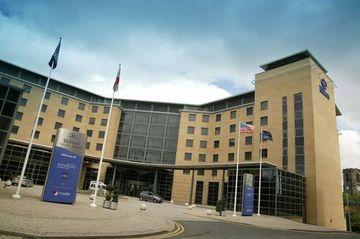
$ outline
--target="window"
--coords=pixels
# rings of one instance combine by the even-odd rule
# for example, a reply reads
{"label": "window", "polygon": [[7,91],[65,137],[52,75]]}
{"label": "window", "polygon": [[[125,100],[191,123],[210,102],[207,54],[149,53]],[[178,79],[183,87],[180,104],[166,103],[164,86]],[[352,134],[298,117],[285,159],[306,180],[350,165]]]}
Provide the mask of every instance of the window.
{"label": "window", "polygon": [[220,122],[221,120],[221,114],[217,114],[216,117],[216,122]]}
{"label": "window", "polygon": [[59,109],[58,112],[57,116],[60,117],[64,118],[65,114],[65,110]]}
{"label": "window", "polygon": [[205,127],[201,128],[201,135],[208,135],[208,128],[203,128]]}
{"label": "window", "polygon": [[230,140],[229,138],[229,147],[234,147],[235,145],[235,138],[231,138]]}
{"label": "window", "polygon": [[218,154],[213,154],[213,162],[218,162],[219,156]]}
{"label": "window", "polygon": [[188,175],[190,174],[190,170],[188,169],[184,169],[183,172],[183,174]]}
{"label": "window", "polygon": [[21,121],[23,116],[23,113],[21,112],[17,112],[16,115],[16,120],[17,120]]}
{"label": "window", "polygon": [[252,160],[252,153],[250,150],[249,152],[245,152],[245,160]]}
{"label": "window", "polygon": [[214,143],[214,148],[219,148],[220,142],[219,140],[215,140]]}
{"label": "window", "polygon": [[13,125],[11,131],[11,133],[16,134],[18,134],[19,126],[17,126]]}
{"label": "window", "polygon": [[236,117],[237,111],[231,111],[230,114],[230,119],[236,119]]}
{"label": "window", "polygon": [[99,131],[98,136],[98,138],[104,138],[105,136],[105,131]]}
{"label": "window", "polygon": [[82,120],[82,115],[76,114],[75,119],[76,122],[81,122]]}
{"label": "window", "polygon": [[209,115],[202,115],[202,122],[206,122],[205,123],[209,122]]}
{"label": "window", "polygon": [[188,134],[194,134],[195,129],[196,128],[192,126],[188,126],[187,131]]}
{"label": "window", "polygon": [[109,114],[110,108],[111,107],[105,106],[104,105],[103,114]]}
{"label": "window", "polygon": [[47,110],[47,105],[43,104],[41,108],[41,112],[44,112],[44,114]]}
{"label": "window", "polygon": [[24,84],[23,87],[23,92],[26,93],[30,93],[31,89],[31,86]]}
{"label": "window", "polygon": [[40,132],[39,131],[35,131],[34,138],[37,139],[39,138]]}
{"label": "window", "polygon": [[266,116],[262,117],[260,119],[260,124],[261,126],[268,125],[268,117]]}
{"label": "window", "polygon": [[207,148],[207,141],[200,141],[200,148]]}
{"label": "window", "polygon": [[61,104],[65,105],[69,105],[68,104],[69,99],[65,97],[62,97],[61,102]]}
{"label": "window", "polygon": [[51,137],[51,143],[54,143],[56,138],[55,134],[54,136],[53,134]]}
{"label": "window", "polygon": [[198,177],[199,176],[203,176],[204,174],[204,169],[198,169],[197,172]]}
{"label": "window", "polygon": [[186,142],[186,147],[193,147],[193,140],[191,139],[187,139]]}
{"label": "window", "polygon": [[80,131],[80,128],[76,127],[73,127],[73,131],[78,132]]}
{"label": "window", "polygon": [[266,149],[262,149],[262,158],[267,158],[268,154],[268,150]]}
{"label": "window", "polygon": [[92,106],[91,112],[93,113],[97,113],[98,109],[98,106]]}
{"label": "window", "polygon": [[102,149],[103,144],[99,143],[97,143],[96,146],[96,151],[101,151]]}
{"label": "window", "polygon": [[250,107],[246,108],[246,115],[248,116],[253,115],[253,107]]}
{"label": "window", "polygon": [[58,122],[56,122],[54,128],[54,129],[58,129],[62,127],[62,123]]}
{"label": "window", "polygon": [[232,133],[236,132],[236,124],[232,124],[234,125],[230,125],[229,128],[229,132]]}
{"label": "window", "polygon": [[221,129],[221,127],[215,127],[215,135],[220,135]]}
{"label": "window", "polygon": [[43,125],[43,122],[44,120],[41,116],[40,118],[39,116],[37,125],[39,126]]}
{"label": "window", "polygon": [[190,153],[186,152],[184,156],[184,160],[190,161],[192,158],[192,153]]}
{"label": "window", "polygon": [[228,153],[228,160],[229,162],[233,162],[234,160],[234,153]]}
{"label": "window", "polygon": [[107,121],[109,120],[105,119],[102,119],[101,122],[101,126],[106,126],[107,125]]}
{"label": "window", "polygon": [[246,122],[246,124],[251,125],[253,125],[253,121],[250,121]]}
{"label": "window", "polygon": [[90,125],[94,125],[95,123],[95,118],[91,117],[89,119],[89,123]]}
{"label": "window", "polygon": [[189,114],[189,120],[188,118],[189,122],[195,122],[196,120],[196,114]]}
{"label": "window", "polygon": [[205,162],[206,160],[206,154],[199,154],[199,159],[198,157],[199,161],[200,162]]}
{"label": "window", "polygon": [[88,137],[92,137],[93,133],[93,130],[87,130],[86,134]]}
{"label": "window", "polygon": [[245,145],[251,145],[252,143],[252,136],[249,136],[245,137]]}
{"label": "window", "polygon": [[81,102],[79,102],[78,107],[78,109],[83,111],[85,108],[85,104]]}
{"label": "window", "polygon": [[51,96],[51,92],[49,92],[47,91],[45,95],[45,99],[49,100]]}
{"label": "window", "polygon": [[23,98],[21,98],[19,102],[20,107],[21,106],[24,106],[25,107],[27,103],[27,99]]}
{"label": "window", "polygon": [[268,101],[262,101],[260,104],[260,109],[263,110],[267,110],[268,108]]}
{"label": "window", "polygon": [[213,169],[212,172],[212,176],[215,177],[217,176],[217,169]]}
{"label": "window", "polygon": [[90,142],[86,142],[86,149],[90,149]]}

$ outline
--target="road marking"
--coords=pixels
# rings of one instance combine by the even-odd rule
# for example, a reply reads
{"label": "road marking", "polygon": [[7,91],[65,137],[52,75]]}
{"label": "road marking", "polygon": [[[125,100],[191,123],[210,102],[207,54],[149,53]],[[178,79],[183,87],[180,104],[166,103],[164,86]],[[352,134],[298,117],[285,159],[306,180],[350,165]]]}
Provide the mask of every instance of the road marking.
{"label": "road marking", "polygon": [[159,239],[170,238],[179,235],[184,232],[185,228],[179,223],[178,222],[174,222],[174,226],[175,230],[171,231],[170,232],[158,235],[138,237],[135,238],[142,238],[155,239]]}

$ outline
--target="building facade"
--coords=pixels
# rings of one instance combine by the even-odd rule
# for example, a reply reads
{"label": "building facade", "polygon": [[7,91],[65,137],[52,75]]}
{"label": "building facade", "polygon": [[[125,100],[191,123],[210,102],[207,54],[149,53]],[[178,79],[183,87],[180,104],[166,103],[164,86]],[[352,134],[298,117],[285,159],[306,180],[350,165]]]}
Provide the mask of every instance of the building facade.
{"label": "building facade", "polygon": [[[153,190],[169,201],[214,205],[222,199],[230,210],[234,206],[235,172],[237,157],[240,165],[239,181],[242,182],[242,173],[253,173],[255,182],[255,211],[257,206],[260,155],[263,161],[261,200],[261,213],[304,219],[305,222],[345,230],[342,202],[341,178],[336,118],[340,113],[334,101],[334,85],[325,68],[307,50],[260,66],[264,71],[255,75],[255,90],[201,105],[195,105],[116,99],[106,146],[104,166],[101,170],[101,181],[119,187],[123,194],[135,196],[142,190]],[[110,99],[91,93],[56,80],[52,78],[35,135],[35,145],[32,151],[26,173],[39,184],[44,183],[57,127],[62,127],[86,133],[88,139],[79,188],[87,189],[90,181],[95,180],[104,136],[104,132],[109,110]],[[0,176],[16,175],[20,172],[35,115],[47,77],[0,60],[0,75],[2,83],[24,89],[17,111],[15,120],[0,166]],[[256,126],[254,134],[241,134],[238,139],[239,121]],[[272,133],[273,141],[260,143],[260,130],[267,130]],[[241,210],[242,183],[239,183],[237,210]]]}
{"label": "building facade", "polygon": [[343,187],[344,192],[347,192],[351,194],[360,194],[360,169],[356,168],[346,168],[348,169],[343,169]]}

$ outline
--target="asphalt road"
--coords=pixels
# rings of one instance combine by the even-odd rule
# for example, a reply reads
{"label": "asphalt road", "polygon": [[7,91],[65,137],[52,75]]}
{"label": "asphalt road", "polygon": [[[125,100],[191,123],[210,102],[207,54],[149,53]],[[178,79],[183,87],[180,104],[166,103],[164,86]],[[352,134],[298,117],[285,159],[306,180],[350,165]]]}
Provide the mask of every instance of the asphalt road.
{"label": "asphalt road", "polygon": [[245,239],[326,239],[350,239],[355,238],[360,239],[360,234],[352,233],[346,233],[326,232],[322,233],[316,232],[288,231],[267,229],[244,225],[231,223],[222,222],[186,221],[179,221],[179,223],[183,225],[185,229],[183,233],[173,238],[207,238],[205,239],[214,238],[224,238],[228,239],[233,238],[240,239],[244,238]]}

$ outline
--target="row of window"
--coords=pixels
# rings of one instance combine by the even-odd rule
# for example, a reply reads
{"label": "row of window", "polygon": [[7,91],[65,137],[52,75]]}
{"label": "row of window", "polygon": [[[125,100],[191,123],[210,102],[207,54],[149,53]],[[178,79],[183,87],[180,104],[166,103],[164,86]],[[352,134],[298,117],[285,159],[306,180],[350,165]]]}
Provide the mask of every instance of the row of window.
{"label": "row of window", "polygon": [[[201,140],[200,139],[199,146],[201,148],[207,148],[208,142],[209,141]],[[245,145],[252,145],[252,136],[246,136],[245,139]],[[186,139],[186,147],[193,147],[194,143],[194,140],[192,139]],[[228,145],[230,147],[234,147],[235,145],[235,138],[231,138],[230,140],[229,138]],[[220,142],[219,140],[215,140],[213,146],[215,148],[219,148],[220,146]]]}
{"label": "row of window", "polygon": [[[189,161],[191,161],[193,157],[193,154],[189,152],[185,152],[184,155],[184,160]],[[250,151],[248,151],[244,153],[244,158],[246,161],[251,160],[252,160],[252,152]],[[199,155],[198,153],[198,161],[201,162],[206,162],[206,154],[204,154],[200,153]],[[228,153],[228,162],[234,162],[235,160],[235,153]],[[212,157],[212,162],[218,162],[219,160],[219,154],[213,154]],[[268,157],[268,150],[266,149],[262,149],[262,157],[263,159]]]}
{"label": "row of window", "polygon": [[[197,175],[200,176],[204,176],[205,172],[205,170],[203,169],[197,169]],[[219,170],[215,169],[212,169],[211,172],[211,176],[216,177],[217,175],[217,171]],[[191,170],[189,169],[184,169],[183,172],[183,174],[188,175],[189,175]]]}

